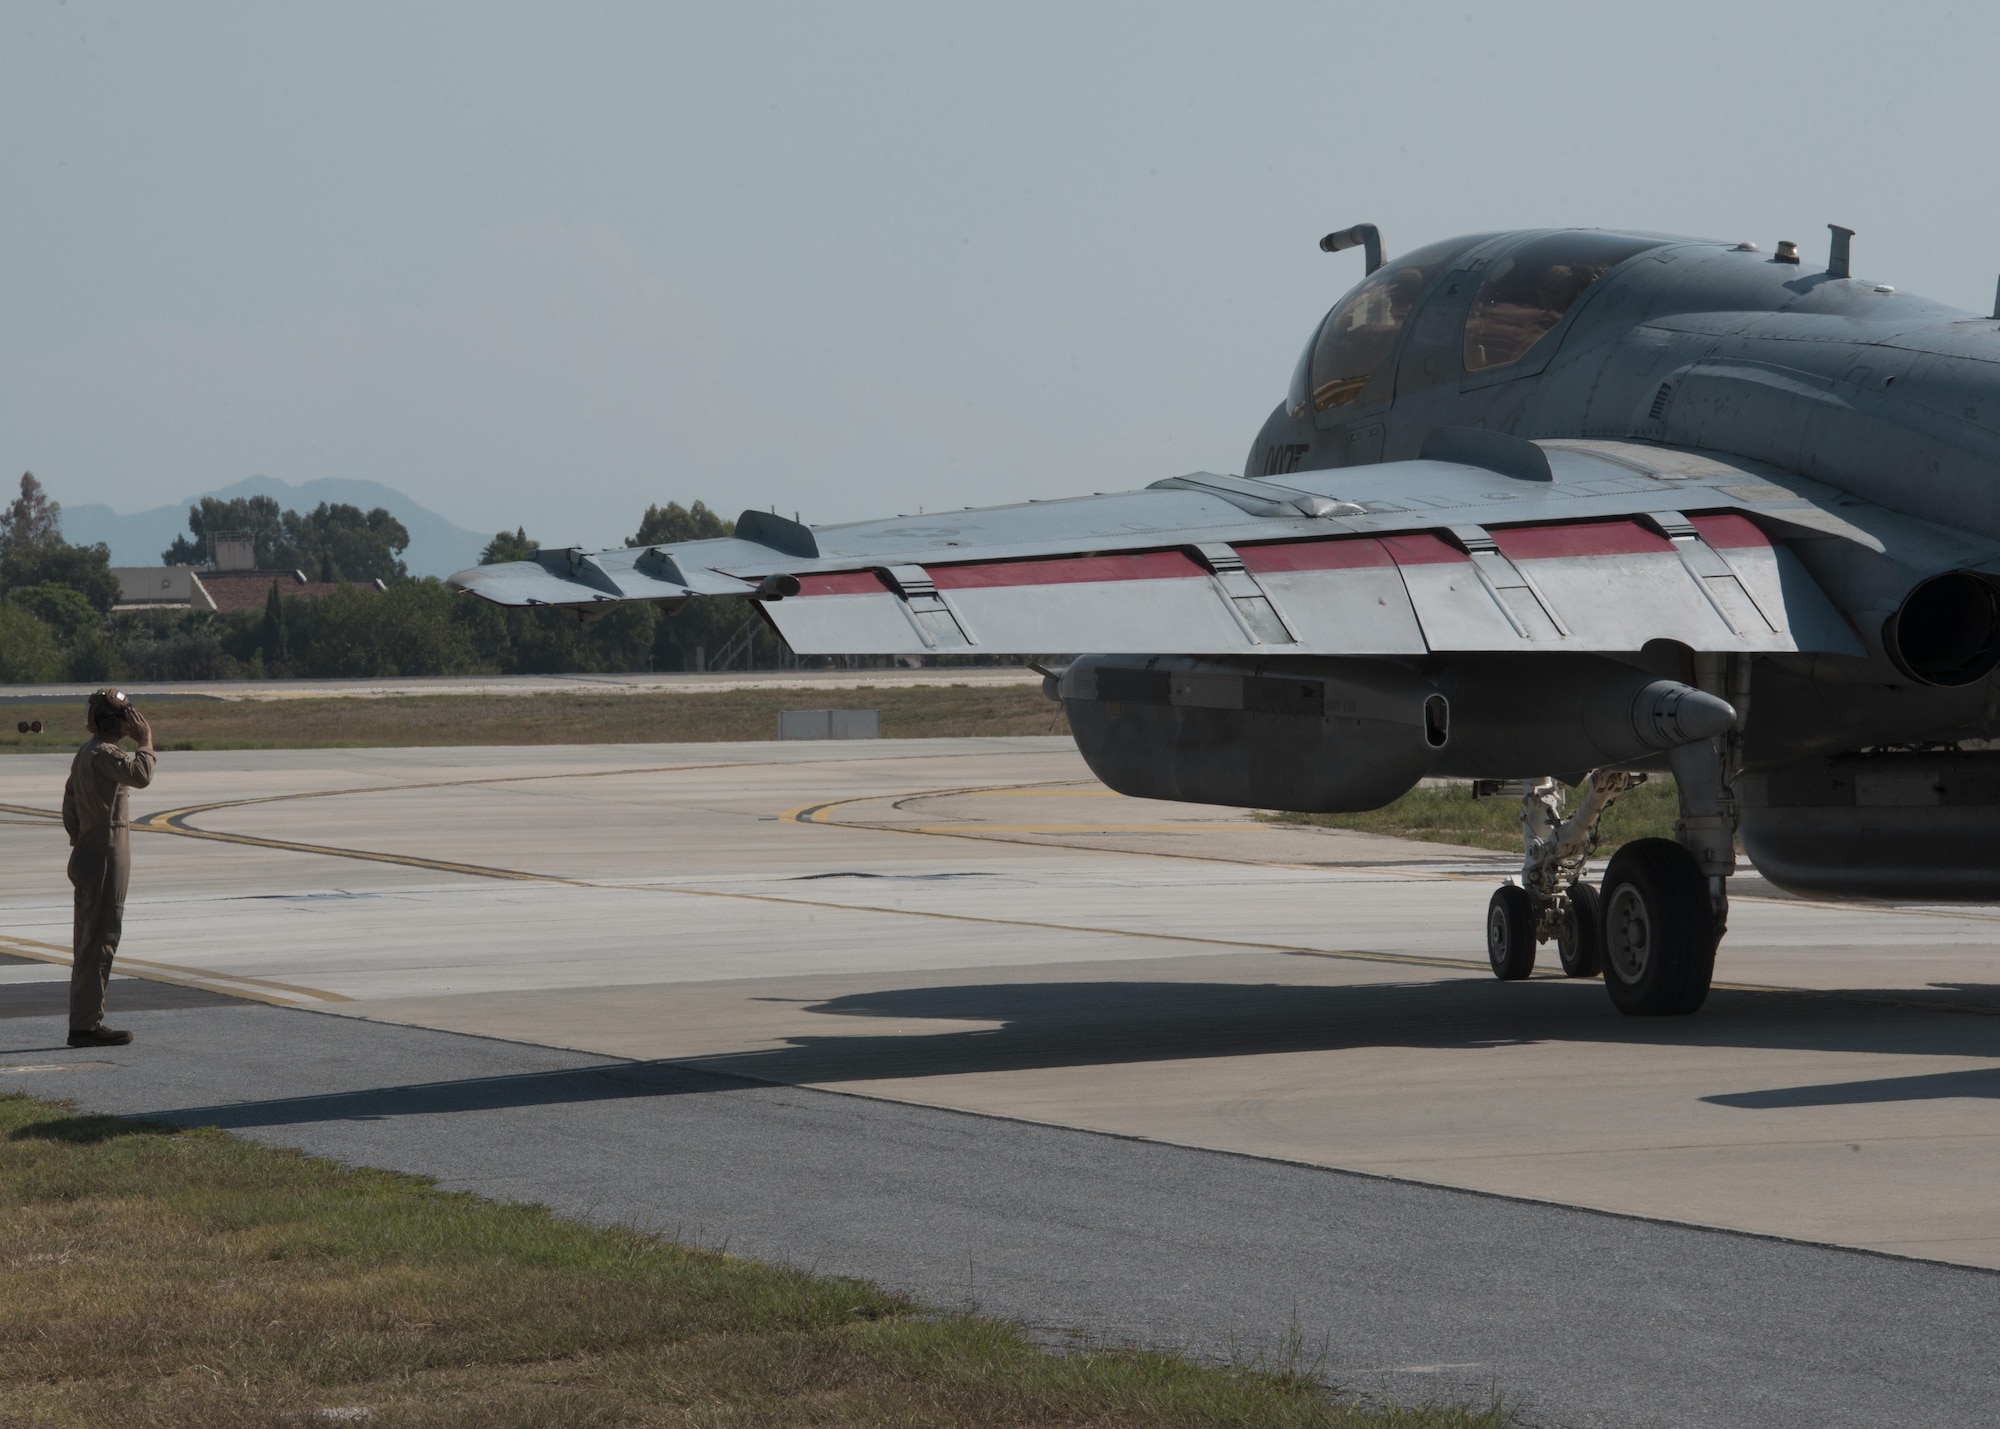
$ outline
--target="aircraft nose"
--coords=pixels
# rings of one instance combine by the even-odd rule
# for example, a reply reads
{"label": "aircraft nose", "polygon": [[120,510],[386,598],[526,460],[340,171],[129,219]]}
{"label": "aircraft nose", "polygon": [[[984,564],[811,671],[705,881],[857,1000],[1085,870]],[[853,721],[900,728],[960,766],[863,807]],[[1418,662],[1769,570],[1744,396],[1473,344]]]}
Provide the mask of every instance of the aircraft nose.
{"label": "aircraft nose", "polygon": [[1642,688],[1632,706],[1633,727],[1643,742],[1661,751],[1713,737],[1729,730],[1736,722],[1737,712],[1730,702],[1677,681],[1657,680]]}

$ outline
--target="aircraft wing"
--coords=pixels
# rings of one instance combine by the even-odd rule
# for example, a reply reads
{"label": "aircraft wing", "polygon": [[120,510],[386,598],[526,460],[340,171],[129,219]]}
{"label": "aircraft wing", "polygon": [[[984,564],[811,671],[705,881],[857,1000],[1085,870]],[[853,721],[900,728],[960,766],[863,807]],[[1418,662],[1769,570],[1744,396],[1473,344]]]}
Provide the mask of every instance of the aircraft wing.
{"label": "aircraft wing", "polygon": [[[1433,434],[1423,459],[1254,479],[1199,473],[1165,480],[1139,491],[821,527],[747,511],[732,538],[602,552],[542,551],[535,560],[473,568],[450,578],[457,589],[503,605],[551,605],[587,615],[613,602],[730,594],[755,597],[796,653],[1107,653],[1220,655],[1414,655],[1434,651],[1631,651],[1662,637],[1705,651],[1805,651],[1861,655],[1862,644],[1786,542],[1829,537],[1882,553],[1882,532],[1906,521],[1831,488],[1744,461],[1634,442],[1527,441],[1488,432],[1448,429]],[[1941,554],[1939,564],[1992,558],[1985,549]],[[1932,526],[1925,540],[1950,545],[1955,537]]]}

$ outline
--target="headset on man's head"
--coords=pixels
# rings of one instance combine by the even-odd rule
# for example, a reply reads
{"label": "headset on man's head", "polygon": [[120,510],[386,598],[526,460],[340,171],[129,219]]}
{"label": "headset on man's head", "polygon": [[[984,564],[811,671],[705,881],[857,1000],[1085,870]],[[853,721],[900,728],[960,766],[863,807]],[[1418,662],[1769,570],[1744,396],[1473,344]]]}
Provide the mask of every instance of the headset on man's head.
{"label": "headset on man's head", "polygon": [[122,690],[107,687],[93,692],[88,698],[86,720],[90,731],[97,734],[107,734],[122,726],[125,717],[132,707],[130,699]]}

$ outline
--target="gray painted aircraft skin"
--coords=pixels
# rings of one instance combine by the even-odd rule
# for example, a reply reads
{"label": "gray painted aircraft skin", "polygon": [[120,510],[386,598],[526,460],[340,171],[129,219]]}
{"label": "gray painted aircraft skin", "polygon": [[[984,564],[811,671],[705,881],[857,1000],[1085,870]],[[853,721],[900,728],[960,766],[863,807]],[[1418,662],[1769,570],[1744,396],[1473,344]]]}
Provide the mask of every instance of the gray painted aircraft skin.
{"label": "gray painted aircraft skin", "polygon": [[[1330,812],[1380,807],[1431,775],[1465,777],[1522,802],[1523,874],[1494,893],[1486,934],[1496,975],[1525,977],[1546,940],[1572,976],[1602,975],[1616,1005],[1638,1015],[1693,1012],[1708,989],[1738,843],[1772,883],[1817,896],[1939,901],[2000,899],[2000,753],[1962,747],[1992,735],[2000,710],[2000,323],[1850,275],[1849,233],[1834,226],[1824,266],[1745,244],[1597,230],[1534,230],[1451,239],[1380,264],[1374,228],[1360,224],[1321,245],[1367,248],[1370,274],[1314,327],[1287,393],[1251,445],[1244,476],[1191,472],[1136,491],[821,527],[746,511],[733,538],[613,551],[560,550],[452,576],[459,590],[505,605],[556,605],[588,618],[621,601],[748,595],[798,653],[1029,654],[1086,650],[1048,678],[1090,767],[1112,788],[1140,796]],[[1681,798],[1676,837],[1628,843],[1593,887],[1585,863],[1602,810],[1647,773],[1669,771]]]}

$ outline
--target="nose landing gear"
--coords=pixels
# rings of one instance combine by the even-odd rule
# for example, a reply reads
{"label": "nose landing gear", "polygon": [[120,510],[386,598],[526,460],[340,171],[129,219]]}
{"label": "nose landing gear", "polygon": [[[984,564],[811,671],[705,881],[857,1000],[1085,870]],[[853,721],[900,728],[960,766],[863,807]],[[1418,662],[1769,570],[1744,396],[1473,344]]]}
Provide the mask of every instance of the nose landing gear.
{"label": "nose landing gear", "polygon": [[1565,976],[1603,978],[1614,1006],[1631,1015],[1683,1015],[1699,1009],[1708,993],[1721,926],[1720,877],[1711,877],[1702,859],[1674,839],[1650,838],[1627,842],[1612,859],[1599,890],[1583,880],[1602,814],[1622,792],[1643,781],[1644,775],[1599,770],[1589,775],[1579,807],[1565,817],[1561,786],[1551,778],[1521,788],[1526,855],[1520,881],[1502,885],[1490,900],[1487,921],[1488,955],[1496,978],[1519,981],[1532,975],[1538,943],[1554,938]]}
{"label": "nose landing gear", "polygon": [[1579,880],[1568,888],[1556,926],[1556,939],[1561,966],[1566,976],[1574,978],[1597,977],[1602,967],[1603,930],[1598,890]]}
{"label": "nose landing gear", "polygon": [[[1496,890],[1489,903],[1487,919],[1487,948],[1494,975],[1504,981],[1529,978],[1535,965],[1538,942],[1546,941],[1552,932],[1537,916],[1532,898],[1523,887],[1509,882]],[[1598,892],[1580,880],[1558,895],[1552,931],[1564,975],[1581,978],[1596,977],[1600,971],[1602,938]]]}
{"label": "nose landing gear", "polygon": [[1521,980],[1530,976],[1535,963],[1537,942],[1535,917],[1530,897],[1522,887],[1509,882],[1500,886],[1490,899],[1487,917],[1487,944],[1490,963],[1496,977],[1504,981]]}
{"label": "nose landing gear", "polygon": [[1742,766],[1742,737],[1751,698],[1753,666],[1748,656],[1687,651],[1699,689],[1718,694],[1726,690],[1737,719],[1733,730],[1664,751],[1675,778],[1679,808],[1673,837],[1628,841],[1613,855],[1599,891],[1582,881],[1590,850],[1595,846],[1600,818],[1614,800],[1647,776],[1615,770],[1591,770],[1579,806],[1565,817],[1562,787],[1554,778],[1505,786],[1499,780],[1475,783],[1475,798],[1519,791],[1525,852],[1521,878],[1495,893],[1488,914],[1488,953],[1497,976],[1514,981],[1532,973],[1535,943],[1555,938],[1565,974],[1579,978],[1602,973],[1612,1003],[1630,1015],[1685,1015],[1701,1007],[1710,988],[1718,942],[1726,929],[1729,881],[1736,867],[1735,839],[1740,813],[1732,785]]}

